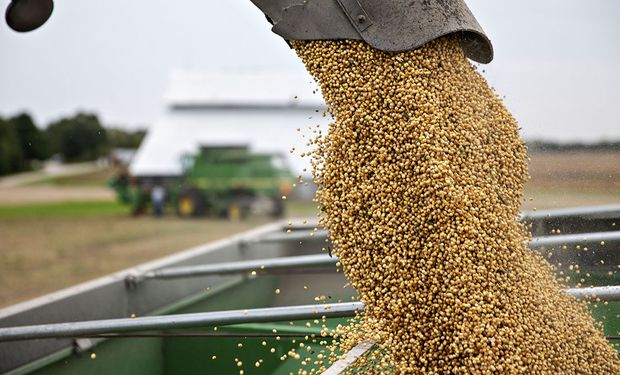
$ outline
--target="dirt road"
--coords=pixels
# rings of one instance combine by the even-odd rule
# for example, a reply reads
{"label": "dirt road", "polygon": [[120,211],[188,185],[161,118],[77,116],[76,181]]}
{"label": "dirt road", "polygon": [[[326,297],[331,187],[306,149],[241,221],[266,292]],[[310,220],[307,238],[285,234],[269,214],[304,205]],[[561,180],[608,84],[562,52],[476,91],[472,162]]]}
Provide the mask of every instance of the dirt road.
{"label": "dirt road", "polygon": [[30,186],[6,187],[0,188],[0,206],[29,204],[42,203],[68,202],[103,201],[111,201],[115,199],[114,192],[110,189],[103,186],[99,187],[95,186],[79,187],[70,186],[66,187],[56,186],[41,186]]}

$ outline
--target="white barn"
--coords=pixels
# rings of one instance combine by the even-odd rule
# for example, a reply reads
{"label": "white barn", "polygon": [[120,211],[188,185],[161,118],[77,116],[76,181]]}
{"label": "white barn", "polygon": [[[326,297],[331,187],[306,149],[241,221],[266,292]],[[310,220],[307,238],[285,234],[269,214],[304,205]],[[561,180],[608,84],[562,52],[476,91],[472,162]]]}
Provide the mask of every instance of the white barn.
{"label": "white barn", "polygon": [[[303,168],[309,168],[309,162],[298,155],[305,149],[308,138],[312,133],[308,128],[321,123],[323,129],[328,119],[323,117],[325,106],[316,84],[306,71],[301,70],[295,71],[257,71],[195,72],[181,71],[173,72],[169,89],[165,96],[166,108],[164,115],[149,130],[130,166],[130,174],[137,177],[176,177],[182,175],[181,156],[196,153],[201,145],[249,145],[252,150],[259,152],[281,153],[289,156],[289,164],[295,173],[302,173]],[[288,151],[293,147],[297,150],[294,154]]]}

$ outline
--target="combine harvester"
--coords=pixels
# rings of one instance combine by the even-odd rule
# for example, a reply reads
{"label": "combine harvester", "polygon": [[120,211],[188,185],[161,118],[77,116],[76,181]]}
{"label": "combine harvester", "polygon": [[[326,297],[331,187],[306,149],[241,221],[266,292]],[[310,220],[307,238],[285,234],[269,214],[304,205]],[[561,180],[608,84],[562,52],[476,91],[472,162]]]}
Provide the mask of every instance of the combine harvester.
{"label": "combine harvester", "polygon": [[[285,374],[311,368],[324,347],[321,335],[322,316],[326,318],[326,325],[332,329],[364,309],[362,303],[354,300],[355,291],[342,287],[348,282],[336,266],[338,259],[327,254],[317,254],[326,244],[326,233],[308,224],[291,226],[279,221],[243,234],[195,248],[21,304],[0,310],[0,372],[15,374],[158,374],[237,373],[241,369],[253,374]],[[524,215],[522,219],[532,224],[532,248],[541,252],[566,275],[579,268],[581,275],[590,274],[587,284],[594,287],[566,290],[577,298],[592,300],[592,315],[603,323],[608,339],[615,343],[620,327],[620,284],[617,279],[620,260],[620,205],[532,212]],[[338,373],[371,347],[373,343],[362,343],[327,373]],[[313,358],[304,365],[298,359],[280,359],[294,348],[304,357]],[[299,341],[312,347],[310,352],[300,351]]]}
{"label": "combine harvester", "polygon": [[266,212],[275,217],[283,217],[284,207],[281,197],[289,194],[292,189],[293,176],[282,154],[253,153],[246,145],[217,146],[202,146],[196,155],[186,155],[182,158],[183,176],[179,178],[158,179],[148,178],[137,178],[136,184],[129,184],[129,176],[123,175],[110,182],[110,186],[115,190],[119,202],[129,204],[133,215],[144,213],[150,205],[151,188],[156,185],[165,185],[166,197],[166,206],[172,209],[180,217],[198,217],[208,215],[224,217],[234,220],[246,218],[252,211]]}

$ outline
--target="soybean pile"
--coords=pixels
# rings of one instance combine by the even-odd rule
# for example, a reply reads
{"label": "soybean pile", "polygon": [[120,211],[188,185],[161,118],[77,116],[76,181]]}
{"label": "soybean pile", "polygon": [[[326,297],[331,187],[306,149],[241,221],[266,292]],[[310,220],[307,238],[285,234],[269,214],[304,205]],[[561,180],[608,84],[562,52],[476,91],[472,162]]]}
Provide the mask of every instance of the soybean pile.
{"label": "soybean pile", "polygon": [[321,370],[364,339],[376,341],[375,350],[356,364],[365,373],[429,374],[434,373],[561,373],[620,374],[620,361],[589,313],[586,305],[567,295],[553,273],[553,268],[539,255],[527,249],[528,230],[518,220],[527,174],[527,147],[520,138],[518,123],[464,54],[455,37],[444,37],[413,51],[394,53],[379,51],[360,41],[294,41],[293,47],[319,85],[333,120],[327,133],[311,140],[313,173],[318,188],[317,199],[321,207],[320,224],[326,228],[343,270],[365,305],[365,314],[341,329],[330,359]]}

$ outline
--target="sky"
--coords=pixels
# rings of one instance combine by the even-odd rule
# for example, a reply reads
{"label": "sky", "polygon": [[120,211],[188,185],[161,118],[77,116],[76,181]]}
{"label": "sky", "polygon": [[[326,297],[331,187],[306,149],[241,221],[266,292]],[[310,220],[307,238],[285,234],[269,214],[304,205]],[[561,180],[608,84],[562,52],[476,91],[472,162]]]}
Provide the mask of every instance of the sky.
{"label": "sky", "polygon": [[[130,128],[147,127],[161,117],[165,109],[164,97],[172,70],[256,69],[301,71],[303,67],[293,52],[279,37],[272,33],[262,13],[247,0],[131,0],[57,0],[52,18],[41,29],[25,34],[13,33],[4,23],[0,25],[0,115],[7,116],[26,109],[41,126],[79,110],[96,112],[105,124]],[[566,142],[570,141],[593,142],[603,140],[620,140],[620,32],[620,0],[468,0],[468,4],[495,46],[495,60],[487,65],[480,65],[480,69],[519,121],[524,138]],[[4,8],[9,0],[0,0]]]}

